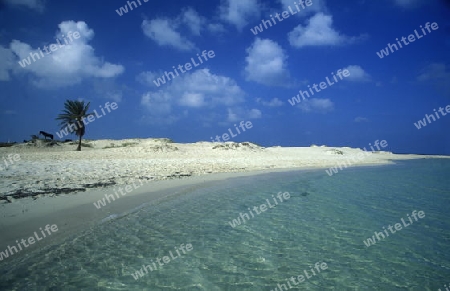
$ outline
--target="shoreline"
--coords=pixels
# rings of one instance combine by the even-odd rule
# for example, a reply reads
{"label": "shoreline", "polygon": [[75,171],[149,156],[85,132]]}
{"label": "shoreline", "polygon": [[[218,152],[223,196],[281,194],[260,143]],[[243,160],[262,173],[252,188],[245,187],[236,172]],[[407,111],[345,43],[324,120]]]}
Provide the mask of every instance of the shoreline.
{"label": "shoreline", "polygon": [[[98,209],[93,205],[106,194],[112,194],[112,187],[95,189],[87,192],[81,192],[52,197],[45,197],[40,199],[24,198],[14,203],[0,205],[0,212],[2,216],[0,222],[0,230],[2,234],[0,241],[0,253],[10,246],[17,245],[15,241],[27,237],[39,228],[49,224],[58,224],[58,234],[53,235],[51,239],[44,240],[34,247],[24,249],[3,261],[15,260],[19,262],[26,259],[31,254],[43,251],[49,247],[54,246],[82,233],[87,234],[96,227],[113,220],[118,219],[149,205],[158,205],[166,200],[175,199],[184,192],[200,188],[212,186],[214,183],[231,179],[276,173],[321,171],[325,169],[314,167],[309,168],[271,169],[238,173],[215,173],[202,176],[198,176],[175,180],[156,181],[142,186],[116,201],[108,204],[104,207]],[[384,166],[396,163],[387,163],[385,164],[357,165],[350,168]],[[0,267],[4,264],[0,260]]]}
{"label": "shoreline", "polygon": [[[34,148],[20,147],[0,148],[0,156],[16,153],[20,155],[20,159],[1,172],[0,176],[7,177],[0,182],[0,196],[7,197],[5,194],[13,184],[19,190],[38,191],[36,196],[10,200],[6,199],[0,200],[0,230],[2,234],[0,241],[0,253],[9,246],[16,245],[15,241],[25,238],[43,226],[56,224],[59,230],[50,239],[46,239],[0,262],[0,266],[14,260],[27,257],[30,252],[36,252],[101,224],[135,211],[144,205],[156,205],[167,199],[173,199],[185,192],[210,185],[215,182],[235,178],[280,172],[322,171],[325,176],[327,168],[363,152],[362,149],[321,147],[295,148],[285,148],[279,147],[265,148],[249,143],[220,143],[202,142],[191,144],[183,144],[171,143],[161,139],[153,140],[131,140],[113,141],[120,144],[116,146],[110,141],[92,141],[93,149],[75,153],[73,144],[56,148]],[[397,160],[433,158],[450,158],[445,156],[397,155],[386,152],[379,152],[368,155],[367,159],[349,166],[349,168],[364,166],[379,166],[393,164]],[[56,195],[43,195],[40,191],[49,184],[59,189],[79,188],[90,183],[95,186],[84,191],[72,192]],[[109,196],[109,200],[99,208],[94,203]],[[121,196],[115,190],[118,186],[126,189],[126,193]],[[147,181],[139,187],[131,187],[133,181]]]}
{"label": "shoreline", "polygon": [[148,181],[168,180],[214,173],[229,173],[250,172],[269,169],[287,169],[326,168],[347,163],[352,160],[351,166],[389,163],[393,160],[432,158],[450,158],[446,156],[414,155],[404,154],[400,155],[385,151],[369,152],[357,148],[316,146],[306,147],[273,147],[265,148],[249,142],[236,143],[232,142],[219,143],[201,142],[186,144],[174,143],[168,139],[129,139],[125,140],[107,140],[85,141],[86,147],[80,152],[74,151],[76,145],[72,142],[67,143],[39,140],[0,149],[0,159],[9,160],[0,171],[0,205],[31,196],[36,199],[44,197],[85,191],[112,186],[122,186],[137,180]]}
{"label": "shoreline", "polygon": [[16,241],[28,237],[40,228],[48,224],[57,224],[59,229],[52,239],[46,239],[30,248],[26,248],[0,261],[0,269],[3,264],[7,264],[13,260],[18,262],[27,258],[29,254],[40,252],[51,246],[57,245],[70,238],[83,233],[87,234],[92,229],[112,220],[120,218],[150,205],[157,205],[169,199],[174,199],[185,192],[196,188],[209,187],[216,182],[237,178],[268,174],[277,172],[306,171],[319,170],[313,167],[306,169],[292,169],[264,170],[242,173],[217,173],[174,180],[156,181],[142,186],[123,197],[99,209],[94,206],[94,202],[102,198],[105,194],[112,193],[112,188],[100,188],[89,191],[52,197],[45,197],[40,199],[24,198],[14,203],[0,205],[0,212],[2,216],[0,220],[0,230],[2,234],[0,241],[0,253],[9,247],[17,245]]}

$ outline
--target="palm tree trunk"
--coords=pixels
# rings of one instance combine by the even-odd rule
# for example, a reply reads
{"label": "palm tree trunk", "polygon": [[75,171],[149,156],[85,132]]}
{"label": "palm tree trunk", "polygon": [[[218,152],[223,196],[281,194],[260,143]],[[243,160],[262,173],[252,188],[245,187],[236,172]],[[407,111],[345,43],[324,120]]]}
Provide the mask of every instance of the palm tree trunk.
{"label": "palm tree trunk", "polygon": [[80,133],[79,138],[79,143],[77,149],[77,151],[81,151],[81,146],[82,136]]}

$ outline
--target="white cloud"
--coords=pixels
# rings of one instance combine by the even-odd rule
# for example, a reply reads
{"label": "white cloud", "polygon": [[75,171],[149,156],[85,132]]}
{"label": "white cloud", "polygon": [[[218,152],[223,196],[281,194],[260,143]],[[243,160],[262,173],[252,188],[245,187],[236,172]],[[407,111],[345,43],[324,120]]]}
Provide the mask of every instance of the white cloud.
{"label": "white cloud", "polygon": [[[174,79],[162,89],[155,91],[150,91],[142,96],[141,103],[148,111],[152,116],[159,117],[167,116],[168,117],[173,117],[173,107],[196,108],[205,108],[203,107],[213,108],[219,106],[226,106],[231,107],[244,101],[245,94],[233,79],[223,76],[213,74],[207,69],[199,69],[192,73],[187,73]],[[171,118],[172,121],[177,119]]]}
{"label": "white cloud", "polygon": [[248,114],[248,117],[251,119],[257,119],[262,117],[262,112],[260,110],[256,109],[251,109]]}
{"label": "white cloud", "polygon": [[203,27],[206,22],[205,18],[201,16],[193,9],[189,7],[182,14],[182,22],[188,26],[191,31],[193,35],[199,36]]}
{"label": "white cloud", "polygon": [[158,73],[159,72],[144,71],[146,72],[141,72],[137,77],[136,75],[136,80],[140,83],[147,86],[154,87],[156,88],[157,87],[153,81],[162,76],[163,74],[162,72]]}
{"label": "white cloud", "polygon": [[363,70],[362,67],[361,67],[357,65],[351,65],[343,69],[345,69],[349,71],[350,73],[350,75],[343,80],[362,82],[367,82],[371,80],[371,79],[370,75]]}
{"label": "white cloud", "polygon": [[190,7],[186,7],[176,18],[158,18],[151,20],[144,20],[141,26],[145,35],[161,46],[170,46],[183,51],[188,51],[196,49],[195,44],[190,40],[186,36],[182,35],[182,31],[188,33],[193,36],[200,36],[202,32],[205,28],[212,32],[220,32],[224,27],[220,24],[208,24],[206,18],[202,16],[194,9]]}
{"label": "white cloud", "polygon": [[145,35],[155,41],[159,46],[170,46],[183,51],[187,51],[196,49],[196,45],[179,31],[186,27],[184,30],[194,36],[200,36],[202,31],[206,27],[211,31],[215,31],[219,32],[224,27],[219,24],[208,24],[206,18],[202,16],[194,9],[190,7],[186,7],[180,14],[180,15],[172,19],[166,18],[158,18],[151,20],[144,20],[141,26]]}
{"label": "white cloud", "polygon": [[[317,13],[320,12],[327,12],[327,10],[325,0],[313,0],[311,6],[306,6],[308,5],[304,4],[305,8],[302,7],[297,0],[280,0],[282,6],[286,11],[290,11],[289,6],[293,12],[298,12],[294,14],[294,15],[298,17],[305,17],[311,14]],[[295,3],[300,9],[300,11],[297,10]]]}
{"label": "white cloud", "polygon": [[256,109],[252,109],[248,110],[242,108],[238,108],[234,107],[236,108],[228,108],[228,114],[227,121],[231,123],[250,119],[258,119],[262,117],[262,113],[260,110]]}
{"label": "white cloud", "polygon": [[19,6],[23,6],[27,7],[31,9],[37,10],[39,12],[43,12],[45,7],[45,0],[5,0],[5,3],[12,6],[15,5]]}
{"label": "white cloud", "polygon": [[207,104],[211,106],[222,105],[230,106],[242,102],[243,100],[244,93],[234,80],[228,77],[213,74],[207,69],[200,69],[191,74],[185,75],[181,78],[174,79],[171,88],[174,92],[178,93],[174,96],[180,96],[182,92],[197,93],[202,95],[204,99],[208,101]]}
{"label": "white cloud", "polygon": [[313,99],[309,99],[303,100],[303,102],[297,105],[303,112],[313,112],[324,113],[329,112],[334,110],[334,104],[330,99],[326,99],[312,98]]}
{"label": "white cloud", "polygon": [[184,93],[181,97],[179,103],[181,106],[192,107],[202,107],[206,105],[205,98],[204,94],[198,93]]}
{"label": "white cloud", "polygon": [[290,32],[288,34],[288,38],[291,45],[298,48],[306,46],[322,46],[329,45],[331,46],[348,44],[354,42],[359,38],[355,37],[349,37],[341,34],[332,27],[332,16],[321,13],[318,13],[312,17],[308,20],[308,24],[304,26],[300,24]]}
{"label": "white cloud", "polygon": [[220,15],[221,19],[231,24],[236,26],[238,30],[242,30],[243,27],[247,25],[249,21],[259,19],[261,14],[261,7],[258,0],[223,0],[221,6],[219,7],[220,11]]}
{"label": "white cloud", "polygon": [[279,107],[284,105],[284,101],[283,103],[280,99],[276,98],[271,99],[269,102],[265,101],[258,97],[256,101],[264,106],[271,107]]}
{"label": "white cloud", "polygon": [[141,104],[145,106],[148,111],[154,115],[166,115],[171,113],[173,96],[167,92],[160,91],[154,92],[148,92],[143,95],[141,99]]}
{"label": "white cloud", "polygon": [[[17,40],[13,40],[10,45],[10,49],[15,55],[18,62],[28,58],[31,64],[23,67],[17,63],[13,68],[14,72],[19,74],[24,73],[29,73],[32,77],[32,83],[36,86],[43,88],[54,88],[67,86],[76,84],[87,78],[95,77],[102,78],[110,78],[115,77],[125,71],[123,66],[106,62],[100,57],[95,56],[93,47],[87,43],[94,38],[94,31],[88,27],[85,22],[63,21],[59,26],[59,30],[56,35],[63,46],[56,44],[57,50],[53,51],[49,54],[44,53],[45,47],[34,49],[28,44]],[[73,36],[73,32],[78,32],[81,38],[75,39]],[[32,61],[31,54],[40,56],[40,59],[35,55],[35,61]],[[70,31],[72,35],[72,41],[68,37]],[[70,43],[66,44],[65,40]]]}
{"label": "white cloud", "polygon": [[143,105],[149,114],[144,116],[143,115],[142,119],[154,124],[163,124],[165,125],[172,124],[179,120],[182,116],[173,114],[172,110],[173,96],[169,93],[161,90],[156,92],[148,92],[144,94],[141,98],[141,105]]}
{"label": "white cloud", "polygon": [[245,76],[247,80],[270,86],[287,86],[289,82],[289,73],[287,69],[287,57],[281,46],[272,40],[256,38],[252,46],[247,49],[248,56],[246,58]]}
{"label": "white cloud", "polygon": [[195,49],[195,45],[187,39],[181,36],[181,34],[176,30],[178,26],[177,22],[172,20],[166,19],[154,19],[149,21],[148,20],[144,20],[141,26],[145,35],[155,41],[158,45],[163,46],[171,46],[180,50],[186,51]]}

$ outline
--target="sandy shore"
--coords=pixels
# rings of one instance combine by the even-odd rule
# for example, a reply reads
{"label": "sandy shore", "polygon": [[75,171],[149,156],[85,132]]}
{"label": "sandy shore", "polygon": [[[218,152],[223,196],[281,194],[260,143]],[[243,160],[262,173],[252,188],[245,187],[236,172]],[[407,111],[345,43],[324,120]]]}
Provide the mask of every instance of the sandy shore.
{"label": "sandy shore", "polygon": [[[66,143],[49,147],[39,143],[34,145],[19,144],[8,148],[0,148],[0,218],[0,252],[16,240],[29,237],[35,231],[48,224],[57,224],[59,231],[56,235],[42,243],[41,247],[48,243],[53,243],[71,234],[91,226],[109,217],[113,217],[145,203],[155,203],[159,200],[185,191],[187,187],[201,187],[215,180],[270,171],[322,168],[328,168],[349,160],[364,152],[360,149],[323,147],[297,147],[287,148],[277,147],[263,148],[251,143],[221,143],[202,142],[187,144],[173,143],[166,139],[131,139],[127,140],[102,140],[86,142],[89,146],[79,152],[75,151],[76,145]],[[382,165],[397,160],[438,157],[419,155],[398,155],[387,152],[367,153],[357,162],[351,165]],[[126,195],[98,209],[92,204],[109,194],[117,193],[118,188],[127,189]],[[16,255],[28,253],[28,249]]]}
{"label": "sandy shore", "polygon": [[[166,139],[131,139],[127,140],[102,140],[86,142],[90,147],[83,148],[82,152],[75,152],[76,145],[64,143],[53,147],[39,147],[22,144],[7,148],[0,148],[0,177],[0,202],[8,198],[8,203],[17,198],[32,196],[39,197],[64,193],[78,192],[93,188],[128,184],[136,180],[152,181],[173,179],[215,173],[223,173],[246,172],[271,169],[312,168],[330,167],[347,160],[363,152],[361,149],[321,147],[297,147],[287,148],[277,147],[263,148],[250,143],[229,143],[223,144],[207,142],[201,142],[190,144],[171,143]],[[385,164],[393,160],[404,159],[425,158],[431,156],[397,155],[385,151],[368,155],[353,165],[376,164]]]}

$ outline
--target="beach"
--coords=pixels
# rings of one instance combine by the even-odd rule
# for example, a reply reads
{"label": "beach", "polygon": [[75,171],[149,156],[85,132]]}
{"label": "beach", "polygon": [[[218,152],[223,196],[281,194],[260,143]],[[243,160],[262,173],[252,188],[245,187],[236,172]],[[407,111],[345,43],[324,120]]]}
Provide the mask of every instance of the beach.
{"label": "beach", "polygon": [[447,133],[450,126],[450,72],[447,29],[450,1],[390,1],[380,6],[368,1],[346,1],[344,5],[329,1],[186,1],[171,5],[156,1],[120,0],[94,4],[86,1],[2,1],[3,39],[0,49],[0,89],[3,100],[0,121],[0,290],[141,290],[163,291],[412,290],[447,290],[450,273],[450,219],[450,140]]}
{"label": "beach", "polygon": [[[352,165],[378,165],[390,163],[395,160],[440,157],[421,155],[399,155],[386,151],[373,152],[355,148],[318,146],[304,147],[269,147],[265,148],[249,142],[241,143],[228,142],[224,143],[201,142],[186,144],[174,143],[167,139],[126,139],[124,140],[102,140],[82,142],[89,147],[84,147],[81,153],[75,151],[76,145],[69,143],[61,143],[52,147],[21,144],[10,147],[0,148],[0,158],[7,160],[1,172],[2,178],[0,185],[0,201],[4,201],[8,196],[8,202],[18,198],[32,196],[38,198],[43,196],[85,191],[89,189],[117,185],[124,185],[136,180],[156,181],[183,178],[214,173],[233,173],[259,171],[270,169],[292,169],[325,168],[334,166],[339,163],[365,152],[365,157],[354,161]],[[8,155],[13,162],[9,162]]]}
{"label": "beach", "polygon": [[[26,237],[44,225],[57,223],[60,229],[57,235],[61,240],[66,236],[126,212],[145,203],[152,203],[209,182],[240,176],[271,172],[321,168],[326,169],[358,155],[364,153],[364,158],[355,161],[351,166],[365,166],[390,164],[397,160],[431,158],[439,156],[409,155],[397,155],[387,151],[369,152],[354,148],[317,146],[305,147],[262,147],[249,142],[239,143],[230,142],[224,143],[200,142],[187,144],[175,143],[167,139],[127,139],[123,140],[108,140],[82,141],[86,146],[79,152],[75,151],[76,144],[62,143],[49,147],[48,142],[40,141],[35,144],[20,144],[10,147],[0,148],[0,156],[4,162],[0,187],[0,226],[2,233],[0,247],[4,247],[19,238]],[[95,203],[107,196],[111,197],[101,208],[95,207]],[[127,189],[122,196],[118,194],[117,189]],[[130,187],[140,181],[139,187]]]}
{"label": "beach", "polygon": [[[203,277],[207,272],[195,264],[219,264],[220,273],[213,272],[217,277],[248,265],[260,266],[261,264],[277,273],[280,284],[286,284],[287,274],[301,274],[302,270],[311,270],[306,266],[320,260],[330,265],[331,270],[300,284],[320,284],[326,277],[330,285],[338,284],[329,275],[341,268],[333,258],[356,252],[354,242],[360,243],[380,227],[371,217],[386,210],[386,203],[396,203],[399,211],[382,219],[389,222],[397,220],[407,200],[393,197],[421,193],[429,188],[436,167],[445,165],[438,160],[447,156],[399,155],[387,151],[364,151],[363,149],[327,146],[291,147],[262,147],[249,142],[226,143],[197,142],[188,144],[174,143],[169,138],[83,141],[85,147],[79,152],[75,151],[76,143],[66,142],[49,146],[53,142],[42,140],[1,149],[0,267],[5,272],[3,286],[23,286],[27,283],[15,279],[24,267],[31,268],[40,282],[28,283],[41,286],[54,286],[55,284],[78,284],[79,280],[114,289],[120,286],[149,285],[159,290],[172,282],[202,284],[204,290],[220,290],[220,279],[214,285]],[[305,254],[294,261],[303,263],[291,271],[277,270],[284,259],[273,255],[273,248],[296,249],[295,254]],[[163,268],[155,268],[153,262],[176,250],[173,247],[191,244],[194,249],[171,262],[166,257]],[[414,167],[406,164],[429,163],[430,166],[417,167],[423,171],[421,183],[417,177],[410,180]],[[193,274],[175,279],[184,267],[195,273],[202,269],[202,276],[196,277]],[[316,252],[303,252],[302,250],[320,248],[320,253],[328,250],[342,250],[319,257]],[[59,274],[55,280],[60,283],[50,282],[50,277],[40,274],[51,270]],[[403,235],[422,226],[418,223],[402,231]],[[248,249],[250,245],[258,245],[263,252]],[[239,278],[243,283],[249,280],[244,273]],[[266,281],[266,288],[274,288],[277,285]],[[359,212],[357,205],[365,205],[365,210]],[[428,214],[430,212],[428,205],[421,208]],[[226,259],[230,252],[233,253],[231,262]],[[401,189],[394,182],[400,179]],[[446,199],[442,195],[432,199]],[[371,248],[378,248],[381,242]]]}

